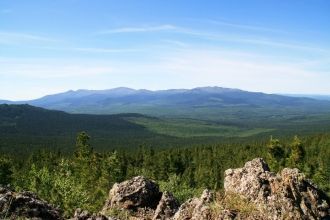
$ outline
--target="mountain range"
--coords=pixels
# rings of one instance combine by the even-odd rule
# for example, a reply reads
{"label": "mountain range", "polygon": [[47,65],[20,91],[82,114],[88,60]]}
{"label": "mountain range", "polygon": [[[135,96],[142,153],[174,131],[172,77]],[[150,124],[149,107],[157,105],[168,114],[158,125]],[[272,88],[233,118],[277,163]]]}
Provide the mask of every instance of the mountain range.
{"label": "mountain range", "polygon": [[303,97],[292,97],[274,94],[268,94],[257,92],[249,92],[237,89],[224,88],[220,87],[200,87],[192,89],[178,89],[151,91],[143,89],[139,90],[123,87],[106,90],[85,90],[69,91],[52,95],[48,95],[38,99],[26,101],[13,102],[11,101],[0,101],[0,103],[15,104],[27,104],[48,109],[64,111],[72,113],[104,114],[125,113],[139,113],[160,116],[180,116],[184,117],[188,116],[199,117],[198,113],[207,111],[210,112],[222,112],[225,110],[231,110],[234,112],[238,110],[255,111],[256,109],[275,110],[280,110],[284,108],[289,111],[310,112],[330,112],[330,101],[320,100]]}

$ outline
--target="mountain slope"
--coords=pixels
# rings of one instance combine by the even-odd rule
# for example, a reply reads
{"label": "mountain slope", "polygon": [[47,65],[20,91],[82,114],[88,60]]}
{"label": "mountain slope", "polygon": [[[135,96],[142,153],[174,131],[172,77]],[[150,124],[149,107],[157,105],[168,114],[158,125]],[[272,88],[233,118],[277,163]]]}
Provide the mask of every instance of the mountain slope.
{"label": "mountain slope", "polygon": [[260,140],[268,139],[271,134],[277,137],[309,134],[330,131],[330,114],[305,114],[278,109],[278,113],[274,112],[271,118],[265,110],[250,109],[250,111],[241,108],[217,109],[213,113],[211,108],[201,109],[205,112],[187,112],[183,114],[204,117],[214,117],[218,120],[180,118],[150,117],[134,113],[130,113],[114,115],[103,115],[71,114],[55,110],[48,110],[28,105],[12,105],[2,104],[0,108],[0,151],[9,152],[22,155],[27,154],[34,150],[48,148],[66,151],[72,151],[77,133],[84,130],[93,137],[92,145],[99,151],[108,151],[112,149],[127,148],[135,148],[141,145],[159,147],[188,147],[203,144],[219,143],[221,141],[232,141],[241,142],[249,139]]}
{"label": "mountain slope", "polygon": [[298,97],[304,97],[320,100],[325,100],[330,101],[330,95],[318,95],[306,94],[300,95],[302,94],[284,94],[285,96]]}
{"label": "mountain slope", "polygon": [[48,148],[68,150],[73,146],[77,133],[85,130],[95,140],[93,144],[98,150],[108,150],[117,147],[130,147],[142,144],[142,140],[156,139],[160,136],[151,132],[143,126],[129,121],[129,118],[146,118],[144,116],[137,114],[101,115],[71,114],[59,111],[52,110],[48,110],[28,105],[12,105],[2,104],[0,107],[0,150],[15,152],[27,151],[28,152],[33,149]]}
{"label": "mountain slope", "polygon": [[74,114],[74,115],[59,111],[49,110],[44,109],[27,105],[5,105],[0,105],[0,128],[1,134],[17,134],[22,133],[32,135],[64,135],[70,133],[76,133],[83,130],[88,131],[97,135],[101,132],[105,132],[109,134],[119,134],[117,133],[129,134],[132,130],[136,134],[140,132],[142,134],[145,130],[143,126],[137,125],[126,120],[126,118],[132,117],[136,118],[145,116],[134,114],[108,115],[94,115]]}
{"label": "mountain slope", "polygon": [[8,104],[15,103],[13,101],[5,100],[0,100],[0,104]]}
{"label": "mountain slope", "polygon": [[114,149],[129,148],[136,148],[142,145],[160,148],[167,147],[184,147],[210,143],[216,143],[226,138],[237,137],[246,137],[266,132],[271,130],[241,128],[234,126],[228,126],[209,121],[195,120],[168,120],[131,113],[112,115],[102,115],[72,114],[55,110],[49,110],[24,104],[25,105],[16,105],[0,104],[0,152],[8,152],[21,156],[28,155],[33,151],[48,148],[54,150],[59,149],[62,151],[72,151],[77,133],[85,130],[92,138],[92,146],[99,151],[109,151]]}
{"label": "mountain slope", "polygon": [[325,112],[330,112],[330,102],[300,97],[291,97],[279,95],[253,92],[249,92],[241,90],[217,87],[203,87],[192,89],[180,89],[152,91],[146,90],[136,90],[122,87],[108,90],[84,90],[70,91],[58,94],[46,96],[37,100],[26,101],[26,103],[43,108],[59,110],[75,113],[106,114],[121,113],[139,113],[160,116],[174,116],[200,118],[204,112],[206,116],[211,110],[211,114],[240,111],[252,112],[256,110],[263,110],[263,112],[269,112],[271,116],[274,110],[283,109],[287,111],[316,113]]}

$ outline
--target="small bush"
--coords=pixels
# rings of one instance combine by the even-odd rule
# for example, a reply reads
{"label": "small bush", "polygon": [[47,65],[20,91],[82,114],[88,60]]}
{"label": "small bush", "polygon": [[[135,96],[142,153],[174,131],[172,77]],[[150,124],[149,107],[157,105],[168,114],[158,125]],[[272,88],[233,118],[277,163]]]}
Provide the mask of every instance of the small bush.
{"label": "small bush", "polygon": [[180,176],[174,174],[170,176],[168,181],[160,181],[159,183],[161,192],[162,191],[168,191],[172,193],[173,193],[174,197],[178,199],[180,203],[180,204],[184,202],[190,198],[197,197],[199,197],[203,190],[203,189],[189,187],[186,183],[183,182]]}
{"label": "small bush", "polygon": [[112,208],[108,210],[105,213],[105,215],[114,217],[118,218],[122,220],[128,220],[130,219],[130,215],[129,211],[117,208]]}
{"label": "small bush", "polygon": [[212,212],[215,217],[219,215],[222,210],[233,210],[237,212],[242,216],[250,216],[256,213],[257,209],[254,204],[250,202],[245,198],[237,194],[230,193],[218,192],[216,196],[215,200],[211,206],[211,208]]}

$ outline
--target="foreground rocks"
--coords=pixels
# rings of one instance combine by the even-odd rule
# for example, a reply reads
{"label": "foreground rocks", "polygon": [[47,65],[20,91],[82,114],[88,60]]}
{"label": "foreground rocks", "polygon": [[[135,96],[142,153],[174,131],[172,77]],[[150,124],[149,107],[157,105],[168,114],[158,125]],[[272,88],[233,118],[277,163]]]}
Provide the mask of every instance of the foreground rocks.
{"label": "foreground rocks", "polygon": [[172,195],[172,193],[166,191],[164,192],[163,192],[162,196],[158,204],[153,217],[153,220],[160,219],[168,219],[172,217],[178,209],[179,207],[179,203],[176,198]]}
{"label": "foreground rocks", "polygon": [[[204,220],[245,219],[249,220],[303,219],[330,219],[330,201],[326,194],[320,190],[297,169],[286,168],[277,174],[270,172],[269,167],[263,159],[257,158],[246,163],[243,168],[225,170],[224,192],[216,194],[206,189],[199,198],[192,198],[180,205],[175,197],[169,191],[161,192],[158,185],[153,181],[141,176],[138,176],[124,182],[114,184],[110,191],[109,196],[101,212],[95,215],[81,209],[77,209],[72,220],[116,220],[121,219],[142,220],[146,219],[155,220]],[[35,194],[28,192],[17,193],[5,187],[0,187],[0,219],[6,218],[13,219],[63,219],[60,211],[39,198]]]}
{"label": "foreground rocks", "polygon": [[305,176],[296,169],[285,168],[277,175],[271,172],[270,171],[268,166],[262,158],[257,158],[248,162],[247,162],[243,168],[235,169],[230,169],[225,172],[224,188],[226,193],[232,193],[240,195],[255,204],[258,211],[263,214],[265,218],[270,219],[330,219],[330,204],[329,199],[325,193],[318,189],[315,185],[305,178]]}
{"label": "foreground rocks", "polygon": [[160,199],[162,195],[159,190],[159,186],[156,183],[141,176],[138,176],[131,179],[132,180],[125,181],[121,183],[115,183],[109,193],[109,198],[101,212],[106,213],[109,209],[116,208],[120,208],[131,210],[136,210],[143,207],[148,208],[152,208],[152,209],[156,208]]}
{"label": "foreground rocks", "polygon": [[82,210],[79,208],[75,211],[74,216],[71,220],[118,220],[118,219],[110,217],[100,214],[101,213],[95,214],[89,213],[89,212],[85,210]]}
{"label": "foreground rocks", "polygon": [[60,210],[49,204],[45,201],[40,199],[34,194],[30,192],[23,192],[17,193],[6,187],[0,187],[0,219],[42,219],[57,220],[62,219]]}
{"label": "foreground rocks", "polygon": [[213,202],[214,196],[213,192],[206,190],[205,189],[200,198],[196,198],[190,199],[181,205],[180,208],[176,214],[175,214],[173,219],[176,220],[190,219],[194,220],[205,219],[212,219],[211,202]]}
{"label": "foreground rocks", "polygon": [[[270,171],[265,161],[261,158],[257,158],[247,162],[243,168],[233,169],[229,169],[225,172],[224,187],[225,192],[221,195],[216,195],[209,190],[205,190],[200,198],[192,198],[185,202],[179,207],[177,202],[173,195],[168,192],[160,193],[157,184],[143,177],[136,177],[131,180],[115,185],[110,191],[109,195],[109,199],[104,209],[116,207],[120,209],[124,209],[133,211],[132,216],[136,219],[171,219],[175,220],[230,219],[330,219],[330,204],[329,199],[325,193],[320,190],[297,169],[284,168],[278,175]],[[144,213],[138,210],[146,210],[143,215],[137,213]],[[160,194],[163,196],[159,199]]]}
{"label": "foreground rocks", "polygon": [[156,183],[142,176],[137,176],[130,180],[119,183],[114,184],[112,188],[109,193],[109,197],[105,205],[102,210],[102,214],[110,214],[113,210],[126,211],[131,212],[129,213],[136,218],[133,219],[169,219],[178,210],[179,204],[177,200],[173,196],[170,192],[160,192],[159,187]]}

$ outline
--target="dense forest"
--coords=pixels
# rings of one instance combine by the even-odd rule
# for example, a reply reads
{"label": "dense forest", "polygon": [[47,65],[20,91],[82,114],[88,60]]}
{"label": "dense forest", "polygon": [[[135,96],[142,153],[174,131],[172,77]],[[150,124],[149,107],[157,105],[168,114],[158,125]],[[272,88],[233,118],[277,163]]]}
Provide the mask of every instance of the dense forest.
{"label": "dense forest", "polygon": [[[286,109],[278,109],[276,113],[258,109],[253,115],[249,115],[246,111],[241,109],[239,115],[230,115],[217,112],[218,117],[227,117],[227,120],[208,120],[191,118],[191,114],[181,118],[155,117],[133,113],[110,115],[71,114],[61,111],[50,110],[28,105],[12,105],[2,104],[0,108],[0,151],[25,157],[32,152],[41,149],[59,150],[63,153],[72,153],[74,149],[76,134],[81,131],[86,131],[92,138],[90,142],[96,152],[106,152],[117,149],[136,149],[138,145],[152,146],[156,149],[195,147],[203,145],[215,145],[219,143],[228,144],[226,143],[249,144],[256,140],[266,142],[272,134],[283,141],[288,137],[295,135],[306,136],[317,133],[324,133],[330,130],[330,114],[292,114]],[[203,115],[209,115],[206,109]]]}
{"label": "dense forest", "polygon": [[202,189],[207,188],[219,190],[223,187],[223,179],[224,171],[229,168],[241,167],[245,162],[256,157],[262,157],[266,159],[273,170],[277,171],[284,167],[297,167],[302,171],[326,192],[330,194],[330,134],[324,134],[300,137],[295,136],[289,139],[280,140],[272,137],[267,142],[254,140],[249,143],[207,144],[191,147],[160,149],[141,145],[134,148],[122,148],[115,151],[101,153],[94,150],[89,136],[86,132],[82,132],[77,135],[74,153],[64,153],[60,151],[40,150],[34,152],[28,157],[24,159],[13,154],[0,153],[0,184],[8,184],[18,190],[26,189],[35,192],[41,197],[61,207],[68,215],[72,215],[75,208],[79,207],[92,211],[96,211],[100,209],[107,195],[108,191],[115,182],[122,181],[137,175],[143,175],[159,182],[162,189],[171,191],[181,201],[200,193]]}

